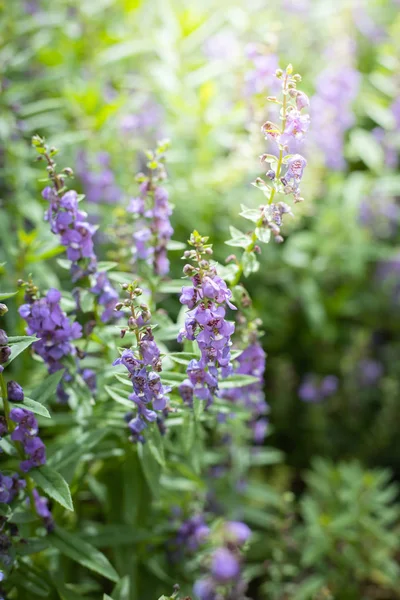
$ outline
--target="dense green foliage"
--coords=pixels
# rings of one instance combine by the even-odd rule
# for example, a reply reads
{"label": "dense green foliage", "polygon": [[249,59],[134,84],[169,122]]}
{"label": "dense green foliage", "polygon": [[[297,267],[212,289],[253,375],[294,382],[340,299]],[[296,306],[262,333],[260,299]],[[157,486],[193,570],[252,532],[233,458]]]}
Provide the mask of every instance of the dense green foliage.
{"label": "dense green foliage", "polygon": [[[146,166],[145,151],[165,137],[171,140],[167,166],[175,246],[171,246],[171,281],[150,280],[161,331],[154,333],[163,351],[177,352],[176,335],[184,317],[178,299],[182,249],[194,228],[211,239],[216,260],[223,264],[231,249],[225,245],[231,225],[243,227],[240,204],[256,208],[260,203],[259,191],[248,184],[263,171],[257,157],[266,151],[259,126],[268,118],[267,88],[248,94],[245,85],[254,67],[245,52],[246,44],[259,44],[262,53],[279,57],[280,67],[292,62],[313,105],[318,76],[331,62],[339,64],[344,56],[326,53],[342,37],[354,44],[352,67],[360,72],[360,85],[351,109],[355,120],[344,130],[344,166],[337,171],[325,165],[319,143],[324,131],[314,132],[307,146],[308,167],[301,186],[305,200],[283,226],[284,243],[263,245],[259,270],[245,281],[264,332],[262,343],[267,355],[265,390],[270,410],[268,444],[252,455],[245,430],[246,413],[221,425],[218,435],[213,430],[217,409],[205,416],[195,411],[170,418],[175,432],[163,448],[158,431],[138,450],[127,439],[123,417],[127,404],[122,374],[116,383],[111,366],[121,344],[114,324],[105,326],[97,336],[76,342],[80,350],[94,353],[90,367],[100,370],[96,402],[79,380],[67,411],[54,400],[58,374],[49,377],[43,363],[26,348],[32,341],[15,338],[12,346],[21,349],[7,372],[23,386],[37,413],[49,460],[32,478],[52,499],[56,530],[18,550],[29,556],[11,576],[10,600],[32,598],[146,600],[193,595],[193,583],[207,560],[207,548],[171,563],[167,555],[178,526],[170,507],[180,507],[182,518],[204,509],[209,471],[223,462],[228,475],[212,482],[214,496],[223,499],[224,515],[244,520],[254,531],[244,559],[248,597],[257,600],[390,600],[400,597],[399,443],[400,402],[399,233],[400,210],[399,127],[391,108],[400,91],[400,11],[396,0],[311,1],[305,13],[292,7],[301,2],[147,0],[0,0],[0,62],[2,72],[0,102],[0,290],[17,294],[5,300],[9,310],[0,323],[10,336],[24,336],[26,323],[17,314],[25,293],[16,282],[31,279],[40,290],[63,289],[63,309],[74,310],[73,285],[63,251],[43,218],[46,203],[41,196],[45,171],[32,149],[31,138],[37,133],[61,151],[56,161],[75,170],[71,186],[86,196],[85,209],[99,228],[97,243],[100,257],[115,284],[130,282],[130,218],[126,211],[129,199],[137,194],[135,174]],[[321,402],[304,402],[298,393],[306,379],[316,386],[331,375],[337,377],[337,390]],[[190,345],[186,356],[169,359],[165,382],[176,384],[194,350]],[[226,433],[234,439],[228,458],[219,439]],[[18,523],[27,538],[31,533],[26,510]],[[252,475],[242,490],[235,486],[250,469]],[[221,524],[217,517],[211,528],[219,540]],[[82,314],[94,310],[88,294]],[[99,152],[108,152],[107,164],[99,162]],[[178,581],[181,591],[171,592]]]}

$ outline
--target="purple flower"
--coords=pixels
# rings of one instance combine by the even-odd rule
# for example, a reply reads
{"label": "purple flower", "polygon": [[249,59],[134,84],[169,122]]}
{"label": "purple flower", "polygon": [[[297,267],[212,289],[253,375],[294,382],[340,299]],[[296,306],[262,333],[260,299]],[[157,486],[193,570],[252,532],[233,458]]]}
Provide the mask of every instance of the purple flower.
{"label": "purple flower", "polygon": [[213,576],[217,582],[222,583],[228,582],[237,578],[240,574],[240,565],[239,561],[233,552],[224,547],[223,547],[216,550],[213,555],[212,560],[211,571]]}
{"label": "purple flower", "polygon": [[147,423],[151,423],[157,421],[157,413],[154,411],[164,411],[168,402],[168,393],[171,388],[163,385],[160,377],[158,373],[154,371],[154,368],[160,369],[160,352],[155,342],[150,328],[149,327],[139,341],[139,347],[141,354],[141,359],[136,358],[131,350],[126,349],[122,352],[121,357],[114,361],[113,365],[123,364],[129,372],[133,388],[133,393],[128,397],[136,406],[137,410],[136,414],[129,415],[128,426],[131,432],[131,440],[143,442],[142,431],[147,427]]}
{"label": "purple flower", "polygon": [[316,93],[311,100],[312,115],[312,122],[311,135],[313,144],[321,151],[326,167],[336,170],[343,170],[346,164],[343,155],[344,138],[347,130],[351,127],[355,119],[351,106],[358,93],[361,78],[359,72],[353,67],[354,45],[348,40],[344,39],[345,51],[336,44],[330,47],[327,53],[326,68],[321,72],[317,81]]}
{"label": "purple flower", "polygon": [[34,489],[33,492],[34,501],[35,505],[35,509],[39,517],[41,517],[48,532],[52,531],[54,528],[54,523],[53,518],[51,512],[48,507],[48,502],[47,498],[40,496],[36,489]]}
{"label": "purple flower", "polygon": [[217,595],[216,586],[212,579],[203,579],[196,581],[193,590],[197,597],[201,600],[217,600]]}
{"label": "purple flower", "polygon": [[358,366],[360,375],[361,383],[365,386],[373,385],[376,384],[383,374],[383,368],[382,364],[378,361],[373,359],[364,359],[359,362]]}
{"label": "purple flower", "polygon": [[12,477],[7,476],[0,472],[0,503],[9,503],[12,498],[12,493],[13,481]]}
{"label": "purple flower", "polygon": [[10,419],[18,424],[11,434],[11,439],[22,443],[24,451],[28,458],[20,463],[22,471],[27,472],[34,467],[42,465],[46,463],[46,456],[45,447],[42,441],[38,436],[38,423],[33,413],[25,409],[17,408],[13,408],[10,413]]}
{"label": "purple flower", "polygon": [[3,346],[8,344],[8,337],[6,333],[3,329],[0,329],[0,346]]}
{"label": "purple flower", "polygon": [[338,386],[338,379],[336,376],[332,375],[328,375],[322,379],[320,386],[320,390],[321,394],[323,397],[327,397],[332,395],[336,393]]}
{"label": "purple flower", "polygon": [[23,402],[24,398],[24,393],[23,389],[17,382],[13,381],[9,381],[7,384],[7,393],[9,401],[14,402]]}
{"label": "purple flower", "polygon": [[119,298],[118,294],[111,284],[105,272],[100,272],[95,274],[95,284],[92,286],[90,291],[97,296],[97,301],[99,305],[104,307],[101,317],[102,322],[106,323],[116,318],[120,317],[122,313],[116,313],[114,309]]}
{"label": "purple flower", "polygon": [[[61,308],[60,303],[61,295],[59,291],[55,289],[50,289],[46,296],[40,299],[32,300],[30,304],[24,304],[19,309],[19,313],[26,321],[28,326],[26,332],[30,335],[36,335],[40,339],[33,344],[33,349],[44,361],[47,365],[49,373],[53,373],[64,368],[62,363],[62,359],[67,356],[76,355],[75,347],[70,342],[81,337],[82,333],[82,327],[76,322],[71,322]],[[68,376],[67,373],[64,378]]]}
{"label": "purple flower", "polygon": [[245,524],[239,521],[231,521],[226,523],[225,530],[228,536],[230,542],[234,543],[238,545],[242,545],[249,539],[251,535],[251,531],[249,527]]}
{"label": "purple flower", "polygon": [[254,441],[259,444],[263,443],[267,431],[268,423],[264,416],[268,413],[269,409],[263,390],[264,386],[264,375],[266,363],[266,355],[259,342],[255,340],[236,359],[237,365],[234,369],[235,374],[250,375],[258,378],[258,382],[239,388],[231,388],[223,391],[222,396],[227,399],[233,402],[242,404],[251,411],[251,417],[249,423],[254,435]]}
{"label": "purple flower", "polygon": [[128,210],[135,215],[135,230],[133,236],[135,244],[133,250],[134,260],[141,259],[146,261],[153,268],[155,273],[161,276],[166,275],[169,271],[169,262],[167,256],[167,246],[173,232],[170,222],[170,217],[172,210],[168,200],[168,192],[162,187],[155,185],[151,185],[146,181],[141,185],[139,197],[132,200]]}
{"label": "purple flower", "polygon": [[[191,403],[191,396],[190,383],[193,387],[193,393],[199,398],[206,401],[206,407],[210,404],[218,389],[218,376],[220,372],[223,377],[228,376],[232,371],[230,355],[231,337],[235,329],[235,325],[225,319],[226,313],[225,305],[235,310],[235,306],[231,302],[232,294],[225,282],[217,274],[214,268],[206,262],[207,267],[203,266],[192,278],[193,287],[183,286],[180,301],[190,309],[186,314],[185,326],[178,335],[178,341],[183,341],[184,338],[197,341],[202,356],[199,361],[195,360],[190,361],[187,370],[189,385],[182,385],[180,390],[185,401]],[[193,271],[192,267],[188,265],[189,269]]]}
{"label": "purple flower", "polygon": [[311,375],[307,375],[302,382],[298,391],[299,396],[302,401],[307,402],[319,402],[321,398],[319,389],[314,381],[313,377]]}
{"label": "purple flower", "polygon": [[111,168],[110,163],[110,155],[106,152],[100,152],[94,156],[94,160],[91,164],[87,156],[84,152],[80,152],[78,156],[76,172],[83,184],[86,200],[91,203],[100,204],[116,204],[121,200],[123,193],[116,183],[114,173]]}

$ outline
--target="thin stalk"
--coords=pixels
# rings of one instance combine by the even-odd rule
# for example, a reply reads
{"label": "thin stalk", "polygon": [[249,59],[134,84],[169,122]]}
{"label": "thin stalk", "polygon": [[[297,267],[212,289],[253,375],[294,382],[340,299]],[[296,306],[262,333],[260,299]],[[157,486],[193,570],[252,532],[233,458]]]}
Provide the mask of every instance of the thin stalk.
{"label": "thin stalk", "polygon": [[[244,268],[243,261],[243,255],[246,253],[250,253],[253,251],[257,241],[257,236],[255,230],[263,225],[264,218],[263,213],[257,222],[256,221],[255,229],[252,233],[250,242],[244,250],[242,257],[238,265],[238,269],[232,284],[234,286],[238,284],[243,273]],[[283,87],[282,120],[281,134],[283,134],[285,130],[286,124],[287,92],[287,82],[288,76],[286,73]],[[276,173],[276,179],[279,180],[283,162],[283,149],[281,145],[280,149]],[[272,204],[276,191],[274,187],[271,190],[270,196],[268,201],[268,205]]]}

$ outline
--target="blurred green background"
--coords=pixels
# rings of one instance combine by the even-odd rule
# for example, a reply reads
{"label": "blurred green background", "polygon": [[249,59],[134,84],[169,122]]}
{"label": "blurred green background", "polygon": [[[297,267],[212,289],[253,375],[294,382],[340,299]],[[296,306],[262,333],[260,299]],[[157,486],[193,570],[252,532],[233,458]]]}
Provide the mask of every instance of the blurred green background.
{"label": "blurred green background", "polygon": [[[51,257],[51,236],[43,219],[40,165],[35,164],[29,138],[37,132],[62,151],[62,165],[74,168],[77,189],[86,194],[86,207],[93,220],[101,225],[98,245],[105,260],[115,257],[127,202],[136,192],[135,174],[143,164],[143,151],[165,136],[173,143],[168,159],[169,189],[174,208],[175,239],[185,241],[194,228],[212,237],[217,257],[222,263],[230,251],[224,244],[230,224],[239,224],[240,202],[257,207],[261,198],[250,182],[263,171],[257,156],[267,150],[259,128],[270,114],[266,96],[275,93],[272,72],[290,62],[303,77],[302,88],[311,98],[311,129],[302,151],[309,161],[302,187],[305,202],[295,207],[295,217],[284,226],[285,244],[264,246],[260,271],[247,282],[265,330],[263,342],[267,354],[266,391],[270,406],[271,444],[285,453],[285,463],[276,468],[272,479],[277,488],[301,493],[328,495],[315,482],[319,475],[327,486],[331,474],[337,491],[364,477],[362,469],[391,467],[387,480],[400,479],[400,445],[397,438],[400,419],[400,297],[399,174],[400,8],[397,0],[283,0],[279,1],[191,0],[3,0],[0,28],[1,107],[0,112],[0,163],[1,176],[0,261],[5,287],[32,273],[37,284],[44,287],[62,282],[65,289],[73,287]],[[15,311],[9,315],[11,326],[22,328]],[[314,464],[314,483],[303,475]],[[172,275],[179,278],[180,264],[175,261]],[[304,523],[312,510],[305,500]],[[387,595],[364,597],[397,598],[396,590]],[[266,598],[293,597],[275,595],[270,589]],[[29,380],[29,370],[20,379]]]}

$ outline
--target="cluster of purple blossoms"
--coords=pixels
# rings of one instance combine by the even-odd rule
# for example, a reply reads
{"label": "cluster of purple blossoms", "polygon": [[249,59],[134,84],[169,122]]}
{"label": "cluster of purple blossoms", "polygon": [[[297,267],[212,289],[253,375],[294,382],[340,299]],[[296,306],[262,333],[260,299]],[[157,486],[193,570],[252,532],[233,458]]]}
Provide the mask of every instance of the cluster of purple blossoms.
{"label": "cluster of purple blossoms", "polygon": [[194,341],[198,344],[201,354],[200,360],[191,360],[187,368],[188,377],[181,385],[179,390],[185,403],[192,404],[193,394],[197,397],[206,401],[206,406],[210,405],[218,390],[218,376],[220,371],[223,378],[232,374],[231,355],[231,337],[235,329],[234,323],[226,320],[226,306],[235,310],[236,308],[231,302],[232,294],[225,282],[218,276],[215,268],[201,256],[212,253],[211,246],[205,246],[206,238],[202,238],[196,231],[191,237],[191,243],[196,249],[185,252],[185,257],[198,261],[198,268],[187,264],[184,268],[184,273],[191,276],[192,286],[183,286],[180,302],[188,307],[186,315],[185,326],[179,334],[177,341],[181,342],[185,339]]}
{"label": "cluster of purple blossoms", "polygon": [[305,402],[317,403],[335,394],[338,388],[338,378],[333,375],[327,375],[319,381],[317,379],[314,375],[307,374],[304,378],[299,388],[298,393],[301,400]]}
{"label": "cluster of purple blossoms", "polygon": [[[52,232],[59,235],[61,244],[66,247],[67,258],[72,262],[71,271],[73,281],[76,281],[83,276],[95,271],[96,267],[96,256],[94,252],[93,236],[96,228],[87,221],[87,214],[79,209],[78,204],[79,197],[76,191],[72,190],[67,191],[60,197],[56,190],[49,186],[42,191],[42,197],[49,201],[50,205],[45,215],[45,219],[50,222]],[[80,261],[85,258],[88,263],[83,271]]]}
{"label": "cluster of purple blossoms", "polygon": [[122,192],[116,183],[114,173],[111,168],[110,163],[110,155],[106,152],[98,152],[95,157],[96,168],[92,168],[85,152],[80,152],[77,158],[77,167],[76,172],[83,183],[85,198],[89,203],[98,204],[116,204],[122,199]]}
{"label": "cluster of purple blossoms", "polygon": [[40,496],[40,495],[35,488],[33,491],[33,496],[35,508],[37,515],[42,519],[47,531],[50,532],[54,529],[54,520],[48,505],[49,503],[48,499],[44,497]]}
{"label": "cluster of purple blossoms", "polygon": [[[178,530],[175,536],[168,545],[168,555],[171,561],[177,562],[183,558],[186,553],[193,554],[208,538],[210,531],[209,527],[207,526],[203,515],[197,514],[187,519],[180,523]],[[181,517],[181,512],[179,508],[175,512],[175,516]]]}
{"label": "cluster of purple blossoms", "polygon": [[[46,363],[49,373],[53,373],[63,368],[62,359],[67,356],[75,355],[76,351],[71,342],[81,337],[82,333],[81,325],[76,322],[71,322],[60,306],[61,294],[57,289],[50,289],[44,298],[35,299],[27,294],[28,303],[22,305],[19,309],[19,313],[25,320],[28,326],[26,330],[29,335],[37,335],[38,341],[33,343],[33,349]],[[64,393],[60,383],[58,393],[60,398],[64,398]]]}
{"label": "cluster of purple blossoms", "polygon": [[226,598],[230,600],[242,600],[246,591],[247,585],[243,580],[241,576],[241,562],[240,547],[244,545],[251,536],[251,531],[244,523],[237,521],[232,522],[228,522],[224,524],[224,545],[216,549],[211,556],[211,561],[209,573],[206,577],[197,581],[194,586],[194,591],[199,600],[219,600],[219,598]]}
{"label": "cluster of purple blossoms", "polygon": [[154,129],[160,130],[160,126],[163,119],[163,111],[161,106],[155,102],[151,98],[147,98],[142,103],[139,109],[134,112],[125,115],[121,118],[120,123],[121,132],[127,136],[132,136],[132,134],[143,134]]}
{"label": "cluster of purple blossoms", "polygon": [[[297,83],[302,80],[299,74],[292,75],[292,68],[290,64],[285,71],[278,69],[275,74],[277,79],[281,81],[283,96],[283,102],[274,97],[269,97],[270,101],[281,106],[280,117],[283,122],[280,126],[271,121],[264,122],[262,130],[266,139],[276,145],[272,154],[265,154],[260,158],[265,162],[270,163],[271,167],[266,174],[268,181],[268,189],[272,189],[267,213],[279,209],[278,217],[281,222],[283,214],[291,212],[289,207],[284,203],[272,204],[272,199],[275,192],[293,195],[295,203],[303,200],[300,195],[300,185],[307,162],[305,158],[297,152],[303,142],[310,125],[310,116],[302,111],[309,107],[310,103],[306,94],[297,89]],[[270,228],[277,242],[283,241],[276,218],[270,219],[266,224]],[[265,190],[267,183],[259,177],[254,184]],[[275,156],[277,148],[279,152],[279,159]]]}
{"label": "cluster of purple blossoms", "polygon": [[38,435],[38,423],[33,413],[28,410],[20,408],[13,408],[10,413],[10,419],[17,424],[11,435],[11,439],[22,444],[25,453],[29,458],[21,462],[20,467],[23,472],[27,472],[33,468],[42,465],[46,463],[46,453],[44,444]]}
{"label": "cluster of purple blossoms", "polygon": [[250,410],[251,414],[250,426],[253,432],[255,444],[263,444],[267,431],[268,425],[268,421],[265,415],[270,411],[263,392],[264,380],[264,375],[266,363],[266,355],[259,342],[255,340],[236,359],[237,365],[234,369],[234,374],[250,375],[258,378],[258,382],[256,382],[244,387],[227,389],[221,395],[225,398],[236,403],[241,403]]}
{"label": "cluster of purple blossoms", "polygon": [[328,65],[320,74],[317,80],[316,93],[312,99],[312,116],[313,126],[311,132],[312,141],[316,145],[323,155],[325,164],[328,168],[336,170],[343,170],[346,164],[343,155],[344,137],[347,130],[353,125],[355,118],[351,106],[357,95],[360,84],[360,74],[352,64],[352,58],[354,54],[354,45],[350,42],[345,48],[331,48],[328,57]]}
{"label": "cluster of purple blossoms", "polygon": [[6,475],[0,472],[0,503],[10,504],[17,495],[20,490],[26,488],[26,482],[24,479],[20,479],[16,473],[10,475]]}
{"label": "cluster of purple blossoms", "polygon": [[94,275],[94,285],[89,289],[95,296],[96,294],[98,304],[102,306],[104,309],[101,315],[101,320],[106,323],[120,316],[120,314],[115,312],[115,307],[118,301],[119,297],[117,292],[110,282],[106,272],[99,272]]}
{"label": "cluster of purple blossoms", "polygon": [[259,47],[253,43],[247,45],[245,50],[247,58],[251,61],[253,68],[245,74],[245,94],[250,97],[260,93],[275,93],[279,87],[275,76],[278,66],[278,60],[276,55],[265,51],[265,48]]}
{"label": "cluster of purple blossoms", "polygon": [[156,370],[160,370],[160,353],[149,328],[139,344],[139,349],[142,359],[136,358],[131,350],[125,349],[120,357],[113,362],[113,366],[121,364],[128,370],[130,378],[132,382],[133,390],[129,397],[136,405],[137,410],[136,414],[128,413],[126,417],[131,434],[132,441],[136,441],[145,442],[142,431],[151,423],[157,421],[158,416],[155,411],[164,411],[168,402],[168,397],[167,395],[171,388],[162,385],[160,376]]}
{"label": "cluster of purple blossoms", "polygon": [[142,183],[140,187],[140,195],[132,199],[127,210],[136,216],[135,225],[135,230],[133,236],[135,244],[133,249],[134,259],[142,259],[152,266],[156,274],[162,276],[167,274],[169,270],[169,261],[167,257],[167,245],[173,233],[173,229],[170,223],[170,217],[172,210],[168,200],[168,192],[162,187],[153,185],[150,179]]}

